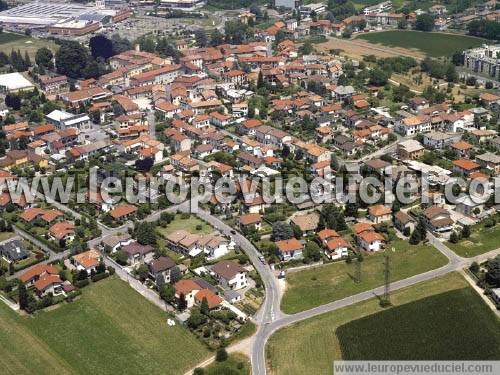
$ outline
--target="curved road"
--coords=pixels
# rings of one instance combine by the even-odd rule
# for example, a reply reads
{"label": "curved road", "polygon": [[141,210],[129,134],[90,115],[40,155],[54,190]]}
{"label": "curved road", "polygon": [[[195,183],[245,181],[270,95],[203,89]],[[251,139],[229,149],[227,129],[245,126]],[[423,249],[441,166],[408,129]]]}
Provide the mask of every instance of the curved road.
{"label": "curved road", "polygon": [[[384,293],[384,286],[376,288],[308,310],[291,315],[284,316],[268,324],[265,323],[257,333],[253,348],[251,361],[253,373],[260,375],[266,374],[266,365],[265,348],[267,341],[274,332],[289,325],[329,312],[360,302],[370,299]],[[444,275],[451,272],[461,269],[474,261],[481,262],[500,252],[500,248],[473,258],[462,258],[455,253],[431,234],[428,234],[429,242],[448,258],[448,264],[440,268],[416,275],[394,282],[390,285],[391,290],[397,290],[403,288]]]}

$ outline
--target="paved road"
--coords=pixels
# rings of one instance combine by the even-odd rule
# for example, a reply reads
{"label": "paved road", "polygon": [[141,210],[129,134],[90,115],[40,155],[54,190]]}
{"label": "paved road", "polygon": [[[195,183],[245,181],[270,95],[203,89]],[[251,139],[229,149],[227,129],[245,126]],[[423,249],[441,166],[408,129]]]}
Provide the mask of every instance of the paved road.
{"label": "paved road", "polygon": [[152,111],[148,111],[147,116],[148,123],[149,127],[149,134],[152,139],[156,140],[156,123],[155,112],[151,110]]}
{"label": "paved road", "polygon": [[[36,265],[41,264],[47,264],[47,263],[62,259],[66,257],[70,254],[70,251],[68,250],[61,252],[54,252],[51,248],[28,233],[20,229],[13,225],[13,230],[18,236],[23,238],[34,244],[35,246],[39,248],[47,254],[49,254],[49,258],[43,261],[36,264]],[[22,274],[35,265],[34,265],[21,270],[16,272],[12,275],[8,275],[7,279],[11,279],[16,278]]]}
{"label": "paved road", "polygon": [[[296,314],[284,316],[281,318],[263,326],[256,334],[251,360],[253,373],[258,375],[262,375],[266,374],[266,366],[265,347],[268,339],[274,332],[291,324],[304,320],[360,302],[367,300],[384,293],[384,286],[376,288],[305,311]],[[390,290],[397,290],[403,288],[444,275],[448,273],[462,269],[474,261],[481,262],[500,253],[500,248],[473,258],[462,258],[456,254],[444,244],[431,234],[428,237],[430,242],[444,255],[449,259],[448,264],[440,268],[433,270],[391,283]]]}

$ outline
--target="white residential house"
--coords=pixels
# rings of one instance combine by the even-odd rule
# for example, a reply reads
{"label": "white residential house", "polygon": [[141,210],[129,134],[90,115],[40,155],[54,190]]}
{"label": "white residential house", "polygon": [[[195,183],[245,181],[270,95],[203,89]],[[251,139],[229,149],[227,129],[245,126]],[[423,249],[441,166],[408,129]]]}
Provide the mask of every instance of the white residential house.
{"label": "white residential house", "polygon": [[211,267],[211,273],[219,282],[223,287],[235,290],[245,288],[248,284],[246,274],[247,276],[248,271],[237,263],[236,261],[225,260],[218,263]]}

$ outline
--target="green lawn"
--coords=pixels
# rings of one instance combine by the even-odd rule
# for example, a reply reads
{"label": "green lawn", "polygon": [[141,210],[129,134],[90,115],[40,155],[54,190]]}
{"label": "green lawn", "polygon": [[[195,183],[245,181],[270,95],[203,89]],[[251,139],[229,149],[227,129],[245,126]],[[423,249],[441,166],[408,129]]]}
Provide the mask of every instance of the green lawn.
{"label": "green lawn", "polygon": [[[351,321],[362,318],[381,311],[391,311],[380,308],[377,298],[369,300],[309,319],[287,327],[276,332],[269,340],[266,352],[268,365],[274,375],[315,374],[333,374],[333,360],[342,359],[342,353],[336,332],[337,328]],[[391,293],[391,301],[397,309],[401,305],[452,290],[468,288],[468,283],[457,273],[452,273],[442,277],[417,284]],[[447,322],[456,319],[463,325],[455,331],[449,329],[445,337],[454,336],[449,340],[442,337],[438,340],[444,345],[448,345],[450,341],[466,346],[471,352],[471,358],[476,348],[468,346],[466,339],[462,339],[462,328],[471,322],[467,315],[460,317],[464,310],[455,311],[461,306],[454,305],[452,310],[440,305],[441,321]],[[476,306],[472,308],[465,308],[469,312],[474,312],[472,318],[485,317],[487,321],[482,323],[486,330],[476,331],[476,336],[491,335],[492,319],[480,305],[482,302],[479,297],[475,299],[471,297],[464,301],[464,305],[472,301]],[[406,327],[410,329],[419,314],[418,310],[414,315],[406,315]],[[405,344],[413,346],[413,338]],[[384,329],[388,329],[392,326],[385,326]],[[495,347],[499,347],[498,340]],[[478,327],[474,321],[473,326]]]}
{"label": "green lawn", "polygon": [[15,236],[15,233],[13,232],[0,232],[0,242],[6,241],[7,240]]}
{"label": "green lawn", "polygon": [[174,374],[183,373],[201,361],[208,355],[208,351],[197,339],[181,326],[169,327],[166,323],[166,314],[149,302],[119,279],[109,278],[85,288],[81,299],[75,302],[63,305],[53,311],[43,312],[32,318],[20,317],[2,303],[0,307],[0,365],[4,373],[13,374],[27,373],[54,374],[66,373],[135,374],[139,373]]}
{"label": "green lawn", "polygon": [[468,239],[464,239],[455,244],[447,241],[446,245],[456,253],[461,256],[466,257],[471,257],[488,252],[489,251],[494,250],[500,247],[500,224],[490,228],[485,228],[483,224],[477,224],[471,227],[471,235]]}
{"label": "green lawn", "polygon": [[[383,285],[384,281],[383,265],[384,251],[365,256],[361,266],[361,282],[357,283],[354,281],[355,269],[355,261],[349,264],[342,261],[287,274],[287,288],[281,306],[283,311],[287,313],[294,313],[302,311]],[[388,249],[385,253],[389,254],[391,258],[391,281],[395,281],[440,267],[446,264],[447,260],[440,252],[433,247],[421,244],[416,246],[409,245],[407,241],[397,240],[388,245]],[[390,251],[393,246],[395,251]]]}
{"label": "green lawn", "polygon": [[223,362],[215,362],[211,364],[204,369],[204,374],[209,375],[248,375],[251,373],[250,368],[251,370],[250,362],[247,356],[239,353],[234,353],[229,355],[227,360]]}
{"label": "green lawn", "polygon": [[42,47],[46,47],[50,49],[54,52],[59,48],[53,41],[43,39],[28,37],[23,35],[11,33],[4,32],[0,34],[0,52],[3,52],[9,55],[13,49],[17,51],[19,49],[24,56],[26,50],[30,56],[30,58],[34,58],[37,50]]}
{"label": "green lawn", "polygon": [[416,49],[432,57],[450,56],[457,51],[462,51],[469,48],[479,46],[486,42],[485,40],[478,38],[462,35],[455,35],[443,33],[393,30],[391,31],[377,32],[358,35],[358,38],[366,40],[371,43],[380,44],[391,47],[395,47],[412,49]]}
{"label": "green lawn", "polygon": [[[166,236],[176,231],[180,230],[184,230],[194,234],[197,233],[201,233],[208,234],[214,231],[213,227],[196,216],[192,215],[187,219],[183,219],[180,214],[177,214],[175,218],[166,228],[158,227],[158,231],[164,236]],[[196,229],[198,225],[201,225],[201,230]]]}
{"label": "green lawn", "polygon": [[348,360],[497,360],[500,356],[500,322],[476,292],[471,287],[440,294],[386,310],[346,324],[338,328],[336,333],[341,346],[342,358]]}

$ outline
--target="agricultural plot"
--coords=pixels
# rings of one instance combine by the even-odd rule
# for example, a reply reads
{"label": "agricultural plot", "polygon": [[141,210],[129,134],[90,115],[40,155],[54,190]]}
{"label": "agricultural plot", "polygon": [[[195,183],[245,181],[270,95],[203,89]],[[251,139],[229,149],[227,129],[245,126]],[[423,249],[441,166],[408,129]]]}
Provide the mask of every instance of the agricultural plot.
{"label": "agricultural plot", "polygon": [[208,350],[192,335],[184,328],[178,325],[170,328],[166,323],[166,315],[119,279],[109,278],[84,289],[81,299],[72,303],[63,305],[52,311],[42,312],[31,318],[21,318],[2,303],[0,307],[0,365],[6,374],[33,373],[46,374],[83,373],[97,373],[104,374],[129,373],[174,374],[183,373],[204,359],[208,354]]}
{"label": "agricultural plot", "polygon": [[[287,274],[287,289],[282,301],[282,310],[287,313],[295,313],[350,296],[383,285],[384,280],[383,263],[384,252],[366,255],[361,265],[361,282],[355,282],[354,277],[356,271],[354,262],[349,264],[343,261]],[[391,243],[386,251],[391,256],[391,280],[395,281],[440,267],[446,264],[446,258],[434,247],[422,244],[413,246],[406,241],[398,240]],[[394,247],[394,252],[390,249]]]}
{"label": "agricultural plot", "polygon": [[475,47],[481,46],[486,40],[469,36],[443,33],[433,33],[415,31],[411,31],[391,30],[392,31],[376,32],[364,34],[360,34],[357,39],[365,40],[371,43],[384,45],[384,46],[408,49],[415,49],[431,57],[448,57],[452,55],[456,52]]}
{"label": "agricultural plot", "polygon": [[350,360],[495,360],[500,357],[500,322],[471,287],[440,294],[414,302],[392,308],[346,324],[338,328],[336,332],[339,340],[343,359]]}
{"label": "agricultural plot", "polygon": [[[435,340],[447,345],[452,341],[465,346],[468,350],[471,358],[482,358],[481,349],[470,346],[468,342],[477,342],[483,346],[486,341],[495,343],[488,353],[496,351],[496,359],[500,355],[498,338],[499,326],[492,312],[482,304],[480,297],[474,295],[465,279],[459,273],[453,273],[424,282],[393,292],[390,297],[394,307],[385,310],[380,307],[378,299],[375,298],[306,320],[277,331],[269,340],[266,353],[268,366],[274,375],[315,374],[331,374],[333,370],[333,360],[344,358],[337,331],[338,327],[344,326],[350,322],[379,313],[383,314],[416,301],[425,301],[429,297],[456,290],[467,290],[461,295],[466,299],[462,300],[457,296],[444,298],[432,305],[437,309],[434,313],[447,328],[439,331],[445,335]],[[412,315],[406,315],[406,327],[416,324],[421,325],[426,315],[420,315],[416,305],[412,310]],[[380,345],[390,345],[389,341],[394,340],[395,332],[385,344],[382,339],[387,336],[374,334],[374,340],[380,339],[375,344],[371,341],[372,347]],[[474,332],[474,341],[467,341],[473,329],[481,329]],[[491,337],[492,333],[496,337],[493,342],[491,338],[482,338],[483,334]],[[394,332],[391,324],[383,328]],[[424,302],[420,307],[424,308],[429,302]],[[411,345],[412,338],[404,344]],[[474,327],[470,330],[466,326],[470,324]],[[401,332],[405,327],[400,327],[397,332]],[[441,347],[440,354],[447,350]],[[442,304],[452,302],[452,306]],[[461,324],[457,330],[455,324]],[[359,341],[363,339],[359,335]]]}

